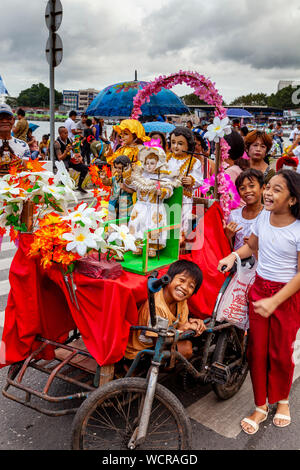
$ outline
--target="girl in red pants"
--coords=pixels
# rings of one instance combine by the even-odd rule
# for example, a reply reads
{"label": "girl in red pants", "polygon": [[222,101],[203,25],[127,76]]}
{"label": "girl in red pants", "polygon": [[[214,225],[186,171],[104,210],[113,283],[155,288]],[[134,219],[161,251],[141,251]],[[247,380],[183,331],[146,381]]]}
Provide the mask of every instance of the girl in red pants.
{"label": "girl in red pants", "polygon": [[[242,429],[249,434],[257,432],[260,423],[266,420],[269,411],[267,403],[277,403],[277,410],[272,423],[278,427],[284,427],[291,423],[288,399],[293,377],[294,365],[292,357],[293,347],[297,332],[300,326],[300,175],[291,170],[280,170],[267,184],[263,194],[264,198],[264,209],[258,217],[252,227],[252,232],[247,243],[236,251],[240,258],[247,258],[258,249],[258,263],[255,281],[249,292],[249,339],[248,358],[256,408],[252,415],[243,419],[241,423]],[[225,272],[229,271],[235,262],[236,254],[232,253],[220,261],[218,267],[220,271],[226,266]]]}

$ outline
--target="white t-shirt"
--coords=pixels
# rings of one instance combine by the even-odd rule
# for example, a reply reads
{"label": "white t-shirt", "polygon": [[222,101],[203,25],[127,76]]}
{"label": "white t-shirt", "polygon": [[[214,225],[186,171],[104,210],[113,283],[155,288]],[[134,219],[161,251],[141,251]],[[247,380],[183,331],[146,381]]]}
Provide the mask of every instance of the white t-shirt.
{"label": "white t-shirt", "polygon": [[290,134],[289,139],[292,143],[293,142],[296,136],[300,134],[300,130],[297,128],[295,129],[293,129]]}
{"label": "white t-shirt", "polygon": [[235,236],[234,247],[235,251],[245,244],[244,242],[244,238],[250,236],[252,232],[252,226],[253,224],[256,220],[258,216],[256,218],[252,219],[245,219],[242,214],[243,208],[243,207],[236,209],[232,211],[229,217],[228,222],[234,222],[238,224],[238,228],[242,226],[242,230],[238,231]]}
{"label": "white t-shirt", "polygon": [[298,272],[298,253],[300,250],[300,219],[287,226],[283,227],[275,227],[270,224],[270,211],[263,210],[254,223],[252,227],[252,232],[259,238],[257,274],[267,280],[285,283],[289,282]]}
{"label": "white t-shirt", "polygon": [[[9,145],[16,156],[20,158],[30,158],[31,154],[28,144],[26,142],[15,137],[13,137],[8,141]],[[4,140],[0,139],[0,147],[3,145],[3,141]]]}
{"label": "white t-shirt", "polygon": [[76,130],[77,128],[77,126],[75,122],[70,118],[69,118],[64,122],[64,126],[67,128],[68,132],[68,137],[72,142],[74,139],[74,134],[70,131],[74,129]]}

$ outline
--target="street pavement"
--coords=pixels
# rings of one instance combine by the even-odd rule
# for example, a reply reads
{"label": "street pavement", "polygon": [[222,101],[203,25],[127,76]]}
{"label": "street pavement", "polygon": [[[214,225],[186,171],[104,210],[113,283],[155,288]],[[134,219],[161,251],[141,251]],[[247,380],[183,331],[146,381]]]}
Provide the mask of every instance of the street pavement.
{"label": "street pavement", "polygon": [[[292,424],[285,429],[278,429],[271,423],[275,411],[273,407],[268,420],[262,424],[258,433],[250,437],[242,432],[239,424],[241,419],[252,412],[254,405],[250,377],[248,376],[240,391],[232,398],[226,401],[218,400],[210,386],[192,385],[186,390],[182,390],[182,384],[174,377],[168,384],[172,391],[179,397],[191,419],[193,431],[193,450],[300,450],[300,364],[296,364],[294,379],[291,395],[291,404]],[[73,415],[64,416],[55,418],[43,415],[6,398],[0,394],[0,450],[66,450],[70,448],[70,430],[72,423]],[[11,261],[16,251],[15,245],[5,238],[2,244],[2,249],[0,253],[0,341],[2,336],[5,314],[5,308],[10,287],[8,278]],[[37,372],[33,371],[29,381],[34,386],[40,385],[41,377]],[[64,394],[65,384],[59,382],[54,386],[53,394]],[[0,372],[0,388],[2,389],[6,381],[7,368],[2,368]]]}

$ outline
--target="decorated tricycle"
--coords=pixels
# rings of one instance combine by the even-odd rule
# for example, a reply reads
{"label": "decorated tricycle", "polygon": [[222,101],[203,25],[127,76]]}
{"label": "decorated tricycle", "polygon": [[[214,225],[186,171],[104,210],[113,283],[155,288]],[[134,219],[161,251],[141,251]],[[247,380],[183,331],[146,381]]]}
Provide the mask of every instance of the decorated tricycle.
{"label": "decorated tricycle", "polygon": [[[75,413],[72,430],[72,449],[188,449],[192,447],[191,424],[183,405],[166,386],[170,374],[181,374],[186,380],[189,376],[199,385],[210,383],[219,399],[229,399],[239,390],[248,372],[246,356],[247,335],[244,329],[236,327],[237,322],[219,320],[221,302],[234,274],[225,275],[217,271],[217,261],[231,251],[223,230],[223,218],[228,216],[230,209],[230,192],[228,182],[224,176],[224,163],[228,146],[222,138],[228,129],[221,98],[210,81],[196,73],[182,72],[168,77],[161,77],[139,92],[136,98],[132,119],[138,118],[140,107],[150,94],[183,82],[193,86],[197,95],[216,106],[216,119],[209,132],[216,143],[216,171],[211,198],[197,198],[196,202],[202,204],[201,211],[192,212],[193,198],[190,181],[195,181],[197,164],[192,150],[187,150],[184,170],[171,179],[167,173],[171,156],[165,159],[155,146],[140,150],[129,162],[135,164],[138,177],[134,179],[127,160],[116,158],[115,173],[104,175],[97,191],[93,203],[81,203],[72,211],[64,204],[74,196],[72,182],[63,166],[58,164],[56,175],[43,171],[36,163],[21,173],[14,170],[3,177],[2,237],[8,225],[13,235],[18,234],[18,249],[10,269],[11,289],[6,310],[0,357],[2,366],[9,366],[7,380],[2,392],[6,397],[49,416],[58,416]],[[170,284],[169,268],[178,258],[197,264],[202,271],[203,279],[197,292],[189,301],[190,314],[205,321],[206,330],[196,337],[194,330],[182,331],[158,314],[155,303],[156,294]],[[140,335],[150,334],[156,338],[151,345],[140,350],[131,362],[123,362],[130,332]],[[126,204],[132,208],[126,217],[111,218],[110,211],[116,208],[115,199],[106,196],[113,191],[116,180],[125,193]],[[151,222],[143,229],[141,240],[136,237],[138,212],[135,207],[141,207],[142,220],[151,213]],[[150,322],[144,325],[139,323],[139,309],[145,302],[149,304]],[[30,380],[32,369],[46,377],[45,383],[32,387]],[[192,228],[183,231],[183,219],[189,210],[194,216]],[[191,346],[190,355],[183,354],[180,345],[188,341]],[[136,192],[138,201],[132,206],[131,195]],[[143,174],[139,168],[141,161],[146,166]],[[147,172],[150,182],[147,187],[144,179]],[[99,175],[94,167],[94,176]]]}

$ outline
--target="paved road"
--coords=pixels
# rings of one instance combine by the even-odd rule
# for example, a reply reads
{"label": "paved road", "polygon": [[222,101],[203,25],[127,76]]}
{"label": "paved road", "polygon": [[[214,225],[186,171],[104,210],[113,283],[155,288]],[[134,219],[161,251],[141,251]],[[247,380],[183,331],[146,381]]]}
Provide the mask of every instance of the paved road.
{"label": "paved road", "polygon": [[[300,377],[300,364],[295,368],[294,383],[291,396],[292,425],[285,429],[278,429],[273,426],[271,417],[261,426],[261,430],[254,436],[249,436],[240,431],[239,421],[253,409],[253,400],[249,375],[243,386],[236,396],[226,401],[218,401],[210,386],[194,386],[183,392],[176,378],[170,384],[171,389],[179,396],[192,420],[193,432],[193,449],[197,450],[204,449],[258,449],[300,450]],[[7,399],[0,394],[0,450],[65,450],[70,448],[70,429],[73,415],[55,418],[45,416]],[[14,245],[4,238],[0,255],[0,341],[4,322],[4,312],[9,290],[8,274],[11,261],[16,249]],[[67,386],[61,383],[56,383],[52,393],[68,393]],[[28,382],[36,387],[41,380],[41,376],[34,371]],[[4,386],[7,370],[6,367],[0,371],[0,388]]]}

